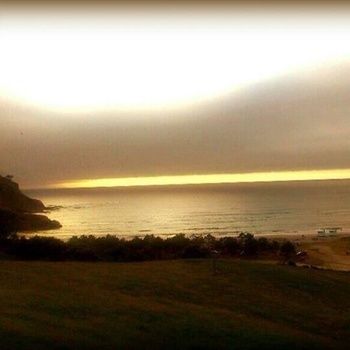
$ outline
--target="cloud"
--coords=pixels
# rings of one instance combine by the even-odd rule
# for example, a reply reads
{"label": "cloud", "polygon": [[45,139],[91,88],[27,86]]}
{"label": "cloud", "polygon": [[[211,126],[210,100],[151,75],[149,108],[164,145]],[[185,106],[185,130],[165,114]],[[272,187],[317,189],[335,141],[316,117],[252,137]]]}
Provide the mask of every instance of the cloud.
{"label": "cloud", "polygon": [[13,174],[28,187],[49,184],[61,181],[88,178],[223,173],[350,168],[350,105],[349,101],[350,61],[318,66],[306,73],[298,71],[260,83],[240,91],[180,110],[162,112],[105,113],[78,115],[60,114],[24,106],[18,103],[3,100],[0,109],[0,172]]}

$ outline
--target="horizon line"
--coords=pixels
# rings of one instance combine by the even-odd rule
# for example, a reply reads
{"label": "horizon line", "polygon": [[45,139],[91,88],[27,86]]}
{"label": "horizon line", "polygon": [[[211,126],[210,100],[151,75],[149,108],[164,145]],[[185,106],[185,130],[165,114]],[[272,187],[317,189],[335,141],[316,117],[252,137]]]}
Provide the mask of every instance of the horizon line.
{"label": "horizon line", "polygon": [[134,177],[112,178],[84,179],[57,183],[43,187],[42,189],[67,189],[100,188],[123,187],[137,187],[160,186],[185,185],[225,184],[244,183],[278,182],[301,181],[334,180],[343,180],[350,179],[350,169],[329,169],[325,170],[278,171],[264,172],[238,173],[210,174],[200,175],[196,174],[188,175],[173,175],[151,176]]}

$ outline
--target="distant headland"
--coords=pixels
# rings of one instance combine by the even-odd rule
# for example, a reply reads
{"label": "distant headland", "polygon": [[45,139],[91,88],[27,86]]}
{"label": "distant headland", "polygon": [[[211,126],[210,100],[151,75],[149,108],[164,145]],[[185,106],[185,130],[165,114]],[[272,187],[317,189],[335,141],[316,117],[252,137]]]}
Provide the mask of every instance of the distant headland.
{"label": "distant headland", "polygon": [[60,228],[61,224],[55,220],[51,220],[47,217],[43,215],[38,215],[38,213],[42,213],[47,208],[40,200],[31,198],[22,193],[17,183],[13,181],[13,177],[11,175],[3,176],[0,175],[0,226],[4,229],[10,229],[15,232],[22,231],[26,231],[47,230]]}

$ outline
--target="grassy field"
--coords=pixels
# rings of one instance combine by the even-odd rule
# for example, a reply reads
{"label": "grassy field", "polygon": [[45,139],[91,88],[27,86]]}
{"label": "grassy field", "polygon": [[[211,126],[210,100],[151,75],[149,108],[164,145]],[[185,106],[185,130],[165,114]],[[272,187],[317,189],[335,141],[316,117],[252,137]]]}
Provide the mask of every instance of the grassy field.
{"label": "grassy field", "polygon": [[350,340],[350,277],[348,273],[313,270],[266,264],[249,261],[225,260],[218,263],[220,273],[213,275],[210,260],[172,261],[133,263],[114,263],[22,262],[0,261],[0,335],[1,349],[162,349],[168,348],[187,349],[303,349],[346,348]]}

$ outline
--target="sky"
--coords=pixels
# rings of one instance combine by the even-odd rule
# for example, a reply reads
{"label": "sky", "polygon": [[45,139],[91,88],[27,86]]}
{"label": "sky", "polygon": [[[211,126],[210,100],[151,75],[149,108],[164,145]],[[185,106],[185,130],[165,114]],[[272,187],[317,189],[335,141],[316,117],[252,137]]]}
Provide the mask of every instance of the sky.
{"label": "sky", "polygon": [[214,9],[152,8],[102,8],[80,11],[69,9],[58,10],[17,8],[4,8],[0,15],[0,174],[12,174],[25,188],[185,183],[259,181],[323,178],[350,178],[350,8],[321,11],[309,11],[227,7]]}

